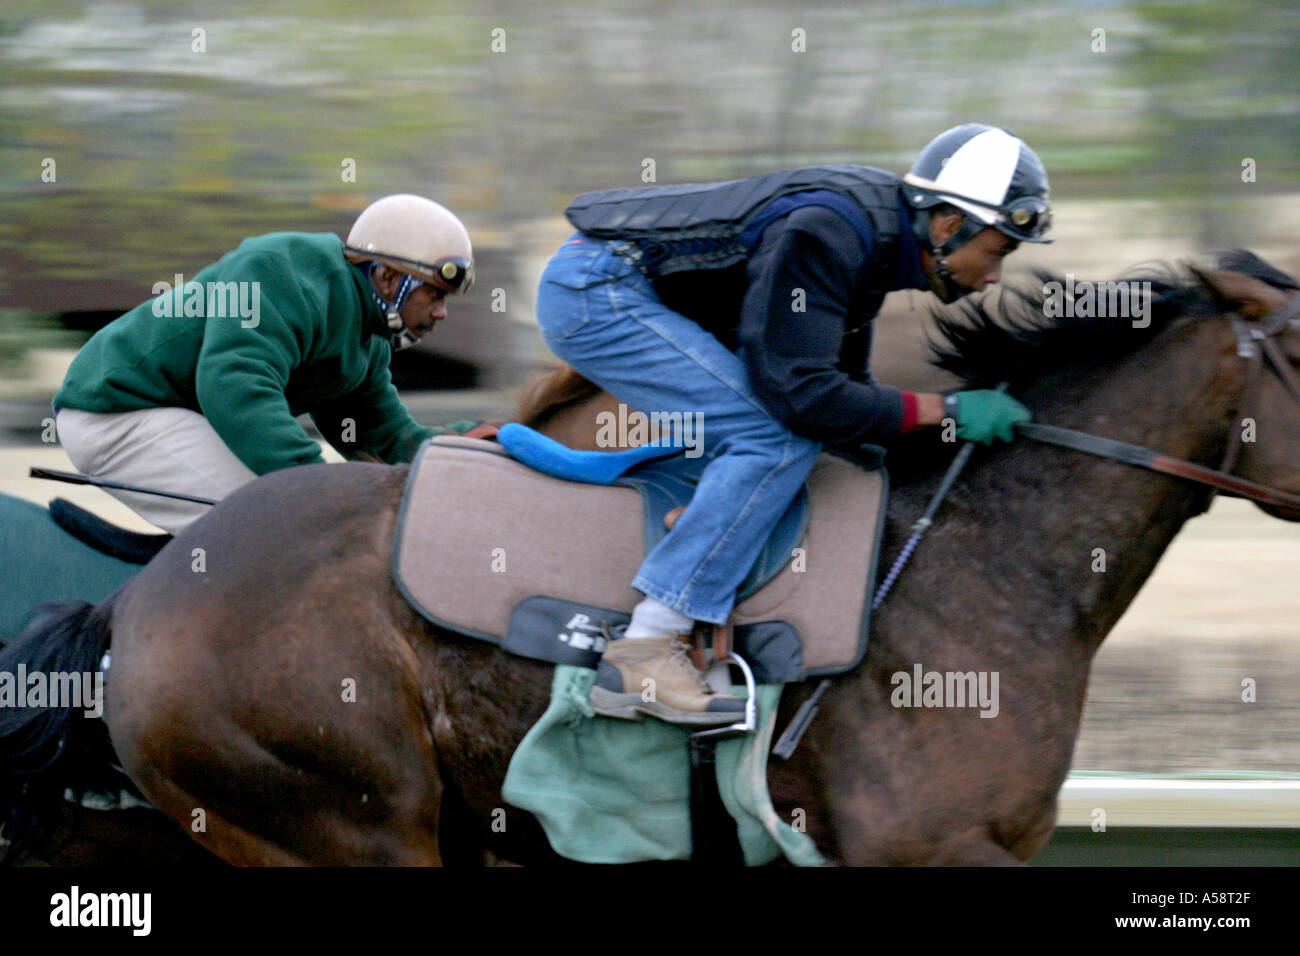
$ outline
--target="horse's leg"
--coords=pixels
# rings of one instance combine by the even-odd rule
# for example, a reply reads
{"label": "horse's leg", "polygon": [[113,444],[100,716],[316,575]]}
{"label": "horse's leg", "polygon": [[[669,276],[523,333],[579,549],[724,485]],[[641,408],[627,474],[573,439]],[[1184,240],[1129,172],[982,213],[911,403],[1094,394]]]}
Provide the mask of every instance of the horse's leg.
{"label": "horse's leg", "polygon": [[[441,862],[437,835],[442,787],[419,686],[410,687],[388,653],[400,654],[400,644],[376,633],[374,608],[329,608],[330,622],[303,611],[292,627],[222,648],[211,646],[211,631],[173,619],[169,628],[126,628],[115,652],[109,702],[114,741],[124,767],[151,801],[205,847],[228,862],[252,864],[358,864],[435,865]],[[319,639],[332,625],[355,639],[339,645]],[[355,701],[346,696],[349,678],[356,683]]]}
{"label": "horse's leg", "polygon": [[[199,842],[227,863],[248,866],[299,866],[326,863],[337,865],[381,862],[392,865],[438,866],[442,863],[436,832],[423,842],[414,832],[357,832],[350,821],[320,813],[317,807],[287,807],[282,810],[305,812],[317,837],[307,844],[287,844],[274,832],[262,827],[262,832],[254,832],[215,811],[206,810],[201,801],[186,793],[169,780],[163,780],[149,795],[167,814],[192,833]],[[194,810],[203,810],[203,817],[196,818]],[[201,818],[203,830],[196,829]]]}
{"label": "horse's leg", "polygon": [[[169,780],[162,779],[150,788],[148,795],[155,805],[179,825],[192,833],[197,841],[229,864],[244,866],[281,866],[304,865],[309,862],[281,848],[268,838],[252,833],[214,811],[208,811],[201,801],[187,794]],[[194,811],[201,811],[201,817]]]}
{"label": "horse's leg", "polygon": [[[362,760],[349,747],[332,748],[339,738],[337,728],[301,725],[290,719],[276,719],[277,727],[237,728],[214,713],[204,714],[204,729],[194,725],[173,709],[155,706],[134,732],[115,737],[123,765],[153,803],[207,849],[229,863],[259,865],[314,864],[439,865],[437,828],[442,786],[429,754],[415,753],[392,735]],[[312,749],[313,738],[321,742],[321,750]]]}
{"label": "horse's leg", "polygon": [[883,798],[871,800],[860,797],[838,802],[832,797],[831,811],[842,863],[853,866],[915,865],[932,866],[1017,866],[1031,855],[1032,850],[1020,853],[1001,845],[988,823],[975,825],[963,830],[936,835],[922,831],[896,800]]}
{"label": "horse's leg", "polygon": [[94,810],[83,807],[74,809],[65,804],[61,828],[45,843],[32,849],[31,856],[46,865],[60,867],[111,867],[148,865],[152,867],[205,867],[220,866],[221,862],[178,832],[171,821],[153,809],[141,807],[112,810]]}
{"label": "horse's leg", "polygon": [[1007,850],[1018,860],[1026,861],[1039,851],[1049,841],[1055,830],[1058,816],[1057,802],[1053,800],[1035,823],[1023,834],[1007,843]]}
{"label": "horse's leg", "polygon": [[[128,584],[113,608],[113,661],[105,716],[122,765],[151,800],[201,844],[231,863],[436,864],[442,784],[432,725],[436,701],[425,694],[425,674],[405,632],[419,620],[392,587],[388,566],[393,523],[405,470],[366,465],[292,469],[292,475],[273,474],[237,492],[218,507],[225,520],[203,519],[190,528]],[[321,531],[320,509],[329,505],[328,533]],[[201,572],[191,563],[198,548],[206,557]],[[309,499],[323,502],[320,508],[301,507]]]}
{"label": "horse's leg", "polygon": [[[1023,793],[1009,802],[997,799],[998,789],[989,785],[989,774],[1010,772],[1004,767],[996,770],[951,748],[936,749],[935,741],[961,739],[942,725],[947,712],[909,712],[891,706],[885,682],[867,675],[835,684],[791,762],[777,766],[771,790],[778,810],[788,814],[800,809],[808,832],[828,857],[850,866],[913,865],[1017,865],[1031,856],[1050,837],[1055,821],[1055,790],[1044,792],[1040,803],[1026,806]],[[948,773],[940,780],[933,771],[934,761],[945,754],[951,757]],[[795,706],[802,693],[782,702],[783,714]],[[965,745],[965,753],[978,753],[976,740]]]}
{"label": "horse's leg", "polygon": [[987,829],[979,828],[950,836],[934,848],[929,858],[924,861],[927,865],[938,866],[1022,866],[1024,862],[1009,850],[995,842]]}

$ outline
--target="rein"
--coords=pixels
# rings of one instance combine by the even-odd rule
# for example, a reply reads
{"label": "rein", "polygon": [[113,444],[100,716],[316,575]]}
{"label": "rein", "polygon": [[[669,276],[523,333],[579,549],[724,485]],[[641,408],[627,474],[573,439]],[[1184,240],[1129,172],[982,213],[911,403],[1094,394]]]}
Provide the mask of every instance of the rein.
{"label": "rein", "polygon": [[1147,448],[1061,427],[1032,423],[1017,423],[1014,427],[1019,434],[1033,440],[1075,450],[1201,483],[1233,496],[1268,504],[1300,508],[1300,496],[1260,485],[1219,470],[1215,470],[1186,461],[1161,454]]}

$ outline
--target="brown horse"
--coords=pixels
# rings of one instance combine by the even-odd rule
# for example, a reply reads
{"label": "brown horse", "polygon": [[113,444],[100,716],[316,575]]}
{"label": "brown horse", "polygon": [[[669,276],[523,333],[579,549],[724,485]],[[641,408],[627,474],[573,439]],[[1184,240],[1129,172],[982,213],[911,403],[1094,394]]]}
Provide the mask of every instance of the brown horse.
{"label": "brown horse", "polygon": [[[237,492],[176,539],[112,600],[71,612],[42,638],[51,660],[92,662],[113,641],[105,721],[123,768],[156,806],[217,857],[238,864],[427,864],[480,861],[486,852],[517,862],[558,862],[532,816],[504,805],[500,792],[510,755],[548,704],[551,668],[432,627],[393,588],[388,561],[406,468],[348,463],[275,472]],[[976,453],[924,544],[875,618],[867,659],[834,682],[798,751],[768,772],[774,804],[787,820],[798,814],[826,858],[846,864],[1001,864],[1026,860],[1049,838],[1078,729],[1091,658],[1184,522],[1206,504],[1204,487],[1110,461],[1022,440]],[[1287,301],[1296,283],[1246,255],[1238,273],[1211,273],[1216,292],[1172,271],[1149,277],[1157,294],[1145,323],[1126,318],[1045,318],[1040,296],[1029,293],[961,304],[944,318],[940,363],[976,386],[1008,379],[1038,420],[1103,434],[1214,467],[1248,415],[1259,439],[1241,446],[1235,474],[1288,492],[1300,492],[1300,414],[1276,379],[1265,376],[1243,410],[1246,374],[1223,298],[1243,314],[1265,314]],[[893,484],[883,556],[891,560],[938,484],[954,448],[931,433],[896,441],[888,457]],[[893,674],[925,671],[996,672],[1000,678],[999,714],[987,720],[972,708],[893,706]],[[594,432],[593,410],[611,399],[570,371],[561,371],[533,396],[525,419],[576,446]],[[787,689],[776,726],[781,728],[812,689],[808,683]],[[1300,363],[1300,330],[1277,336],[1292,366]],[[14,735],[0,722],[0,755],[14,752]],[[1277,516],[1300,521],[1300,511],[1272,508]],[[1095,572],[1097,548],[1106,554],[1105,572]]]}

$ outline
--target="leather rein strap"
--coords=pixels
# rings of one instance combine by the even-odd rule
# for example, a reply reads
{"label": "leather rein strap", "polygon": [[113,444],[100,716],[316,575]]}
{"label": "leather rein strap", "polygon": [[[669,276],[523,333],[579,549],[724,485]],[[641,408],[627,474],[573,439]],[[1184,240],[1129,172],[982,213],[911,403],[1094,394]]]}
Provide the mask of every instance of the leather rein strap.
{"label": "leather rein strap", "polygon": [[1231,495],[1269,504],[1300,508],[1300,496],[1269,488],[1226,473],[1158,453],[1150,449],[1061,427],[1032,423],[1017,423],[1015,428],[1020,435],[1037,441],[1072,449],[1205,484]]}
{"label": "leather rein strap", "polygon": [[[1032,422],[1015,424],[1017,434],[1037,441],[1071,449],[1201,483],[1229,495],[1271,505],[1300,509],[1300,496],[1254,483],[1228,473],[1236,462],[1241,444],[1241,433],[1235,426],[1219,471],[1162,454],[1147,448],[1066,428]],[[1231,319],[1238,341],[1238,354],[1248,361],[1247,381],[1239,413],[1246,411],[1256,398],[1265,360],[1300,408],[1300,383],[1274,338],[1283,330],[1300,326],[1300,295],[1296,295],[1261,324],[1253,325],[1236,316]]]}

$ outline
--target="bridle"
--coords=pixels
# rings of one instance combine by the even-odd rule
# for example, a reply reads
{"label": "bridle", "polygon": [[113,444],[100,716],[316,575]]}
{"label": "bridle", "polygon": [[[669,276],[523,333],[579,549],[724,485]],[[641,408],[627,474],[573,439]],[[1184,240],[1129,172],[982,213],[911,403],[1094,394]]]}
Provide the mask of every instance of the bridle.
{"label": "bridle", "polygon": [[1266,362],[1300,410],[1300,382],[1276,340],[1277,336],[1288,329],[1300,328],[1300,294],[1296,294],[1284,305],[1256,323],[1235,314],[1229,316],[1237,341],[1237,352],[1247,363],[1246,380],[1224,456],[1217,470],[1162,454],[1150,449],[1062,427],[1030,422],[1015,425],[1017,433],[1027,438],[1107,458],[1197,482],[1210,488],[1197,514],[1204,513],[1217,493],[1248,499],[1259,503],[1300,509],[1300,496],[1254,483],[1230,474],[1239,457],[1243,440],[1241,424],[1256,402]]}

